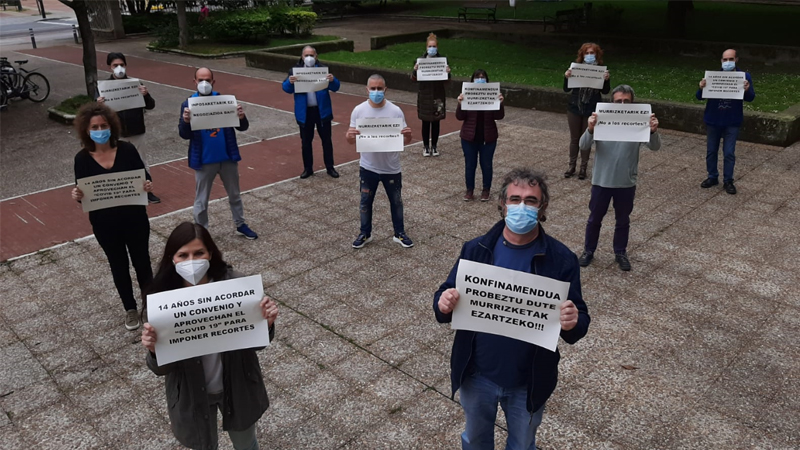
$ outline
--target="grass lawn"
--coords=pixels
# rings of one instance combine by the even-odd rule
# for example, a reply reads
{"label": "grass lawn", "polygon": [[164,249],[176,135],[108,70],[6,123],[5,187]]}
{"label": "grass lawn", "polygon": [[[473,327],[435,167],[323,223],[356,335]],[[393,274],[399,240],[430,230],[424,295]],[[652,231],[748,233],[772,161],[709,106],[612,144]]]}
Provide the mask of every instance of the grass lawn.
{"label": "grass lawn", "polygon": [[[488,71],[491,81],[559,88],[563,87],[563,74],[574,59],[577,49],[537,48],[479,39],[441,39],[439,48],[447,58],[454,76],[469,77],[475,69],[482,68]],[[667,55],[650,54],[615,58],[607,53],[605,60],[610,72],[612,87],[622,83],[632,85],[638,97],[699,104],[694,95],[705,70],[719,70],[718,61]],[[753,103],[744,102],[747,109],[766,112],[778,112],[800,102],[800,72],[797,68],[781,71],[773,67],[745,67],[741,67],[751,72],[757,97]],[[387,68],[411,71],[417,57],[421,56],[425,43],[406,43],[388,47],[382,50],[355,53],[347,52],[324,53],[320,59],[381,68]]]}
{"label": "grass lawn", "polygon": [[[726,42],[741,42],[800,46],[797,29],[797,18],[800,14],[800,5],[781,5],[694,1],[694,10],[688,14],[686,39]],[[632,1],[592,0],[595,16],[602,16],[602,9],[607,6],[623,8],[621,23],[612,30],[595,30],[601,33],[608,32],[617,35],[628,35],[658,37],[668,37],[667,0]],[[507,2],[497,2],[497,19],[513,19],[540,20],[545,16],[553,16],[556,11],[582,7],[585,1],[516,1],[516,8],[509,7]],[[414,15],[456,17],[459,7],[470,2],[452,1],[430,1],[414,0],[409,4],[403,2],[393,6],[394,12]]]}
{"label": "grass lawn", "polygon": [[55,109],[64,113],[75,115],[82,105],[95,101],[94,99],[82,94],[69,98],[65,100],[55,107]]}
{"label": "grass lawn", "polygon": [[[185,51],[208,55],[214,55],[226,53],[248,51],[299,44],[329,41],[340,39],[338,36],[316,35],[311,36],[299,37],[273,38],[263,44],[234,44],[207,42],[194,42],[188,45]],[[180,50],[177,48],[163,48],[171,50]]]}

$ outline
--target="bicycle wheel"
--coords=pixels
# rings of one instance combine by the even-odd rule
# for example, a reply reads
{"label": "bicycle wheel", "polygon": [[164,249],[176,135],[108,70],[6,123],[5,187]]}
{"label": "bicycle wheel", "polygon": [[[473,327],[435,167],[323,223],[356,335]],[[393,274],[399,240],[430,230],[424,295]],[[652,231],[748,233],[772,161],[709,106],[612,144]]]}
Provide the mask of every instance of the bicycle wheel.
{"label": "bicycle wheel", "polygon": [[29,73],[24,79],[23,86],[23,92],[27,92],[30,100],[34,102],[42,102],[49,96],[50,90],[50,86],[48,80],[42,74],[36,73]]}

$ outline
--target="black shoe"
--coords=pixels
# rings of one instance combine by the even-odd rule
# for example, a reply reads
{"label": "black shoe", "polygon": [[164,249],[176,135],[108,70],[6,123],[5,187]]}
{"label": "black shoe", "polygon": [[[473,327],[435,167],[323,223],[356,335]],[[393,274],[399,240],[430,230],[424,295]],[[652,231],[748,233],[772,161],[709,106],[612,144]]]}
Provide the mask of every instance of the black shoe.
{"label": "black shoe", "polygon": [[714,178],[708,178],[702,182],[700,186],[702,188],[709,188],[713,186],[718,185],[719,183],[718,179]]}
{"label": "black shoe", "polygon": [[587,178],[587,173],[586,168],[581,168],[579,172],[578,177],[579,180],[583,180]]}
{"label": "black shoe", "polygon": [[723,187],[725,191],[729,194],[734,195],[737,193],[737,189],[734,185],[733,181],[729,181],[731,182],[725,182]]}
{"label": "black shoe", "polygon": [[328,169],[327,170],[327,174],[333,178],[339,178],[340,176],[338,172],[337,172],[335,168],[330,168]]}
{"label": "black shoe", "polygon": [[572,167],[570,167],[564,174],[564,178],[571,178],[573,175],[574,177],[575,171],[576,171],[574,166]]}
{"label": "black shoe", "polygon": [[301,179],[305,179],[313,175],[313,171],[311,170],[305,169],[300,176]]}
{"label": "black shoe", "polygon": [[579,258],[579,265],[582,267],[586,267],[590,264],[593,259],[593,252],[588,251],[584,251],[580,257]]}
{"label": "black shoe", "polygon": [[630,271],[631,269],[631,265],[626,253],[619,253],[615,254],[615,259],[619,266],[621,270],[626,271]]}
{"label": "black shoe", "polygon": [[148,198],[148,202],[154,204],[159,203],[161,202],[160,198],[155,195],[151,192],[148,192],[147,196]]}

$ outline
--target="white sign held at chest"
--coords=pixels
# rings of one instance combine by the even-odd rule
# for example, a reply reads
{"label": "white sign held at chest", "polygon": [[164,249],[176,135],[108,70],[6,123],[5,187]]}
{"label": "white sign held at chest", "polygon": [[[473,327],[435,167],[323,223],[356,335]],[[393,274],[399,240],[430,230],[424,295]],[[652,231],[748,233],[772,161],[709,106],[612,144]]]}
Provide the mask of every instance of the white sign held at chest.
{"label": "white sign held at chest", "polygon": [[598,103],[596,108],[597,116],[597,122],[594,129],[594,141],[650,142],[650,127],[651,105],[647,104],[632,104]]}
{"label": "white sign held at chest", "polygon": [[104,98],[104,104],[115,111],[121,111],[125,110],[145,107],[145,100],[139,90],[140,83],[138,79],[130,78],[116,80],[98,80],[98,86],[99,96]]}
{"label": "white sign held at chest", "polygon": [[743,100],[745,92],[744,85],[746,78],[745,72],[731,71],[706,71],[705,74],[706,85],[702,92],[702,97],[708,99],[734,99]]}
{"label": "white sign held at chest", "polygon": [[607,70],[607,66],[602,66],[587,64],[571,63],[570,67],[571,71],[571,75],[568,79],[567,84],[567,88],[585,88],[602,89],[604,85],[605,81],[604,77]]}
{"label": "white sign held at chest", "polygon": [[356,138],[356,149],[358,153],[367,152],[401,152],[404,148],[404,139],[401,132],[403,128],[403,118],[360,118],[356,120],[356,129],[361,133]]}
{"label": "white sign held at chest", "polygon": [[481,111],[496,111],[500,109],[500,102],[499,98],[500,92],[500,83],[477,83],[463,82],[462,87],[463,100],[460,105],[462,110],[466,111],[470,110]]}
{"label": "white sign held at chest", "polygon": [[320,91],[328,87],[329,83],[327,77],[329,73],[329,69],[326,67],[293,67],[293,74],[297,79],[294,84],[294,89],[295,93],[304,93]]}
{"label": "white sign held at chest", "polygon": [[560,322],[560,304],[565,301],[569,291],[569,283],[523,272],[461,259],[459,263],[456,279],[456,288],[459,294],[459,300],[452,314],[451,329],[462,329],[490,333],[520,340],[554,351],[556,350],[561,329]]}
{"label": "white sign held at chest", "polygon": [[120,172],[77,179],[77,187],[83,192],[84,196],[81,201],[81,205],[84,212],[88,212],[117,206],[136,205],[148,206],[147,194],[144,190],[145,174],[144,169]]}
{"label": "white sign held at chest", "polygon": [[215,282],[148,295],[148,321],[155,328],[157,336],[155,352],[159,366],[189,358],[228,351],[269,345],[268,323],[261,314],[260,302],[264,295],[261,275],[245,277]]}
{"label": "white sign held at chest", "polygon": [[448,79],[447,66],[447,58],[441,57],[437,57],[433,58],[418,58],[417,61],[418,66],[417,71],[417,81],[442,81]]}
{"label": "white sign held at chest", "polygon": [[190,97],[188,100],[188,106],[190,110],[190,124],[192,131],[208,129],[235,127],[241,126],[237,111],[237,104],[235,96],[231,95],[219,95],[215,96],[206,96]]}

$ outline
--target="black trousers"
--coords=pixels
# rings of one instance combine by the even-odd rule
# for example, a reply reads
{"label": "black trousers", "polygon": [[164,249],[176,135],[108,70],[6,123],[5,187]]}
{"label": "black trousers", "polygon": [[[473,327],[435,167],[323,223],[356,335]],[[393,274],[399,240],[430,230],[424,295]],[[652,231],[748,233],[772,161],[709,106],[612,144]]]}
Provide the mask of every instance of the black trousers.
{"label": "black trousers", "polygon": [[149,253],[149,237],[150,231],[149,222],[145,214],[142,220],[120,223],[113,227],[104,226],[100,227],[93,227],[96,238],[107,256],[115,286],[122,300],[125,310],[137,310],[137,305],[133,292],[132,282],[129,271],[129,256],[135,270],[139,286],[142,292],[146,291],[153,279],[152,271]]}
{"label": "black trousers", "polygon": [[422,135],[423,143],[425,147],[429,147],[429,140],[432,147],[436,147],[437,145],[440,132],[440,121],[435,121],[431,122],[427,121],[422,121]]}
{"label": "black trousers", "polygon": [[321,119],[318,107],[308,107],[306,113],[306,123],[298,123],[302,141],[302,154],[304,169],[311,172],[313,171],[313,149],[312,144],[314,137],[314,130],[315,126],[322,142],[324,163],[326,168],[330,169],[334,168],[333,153],[333,147],[331,137],[331,118]]}

